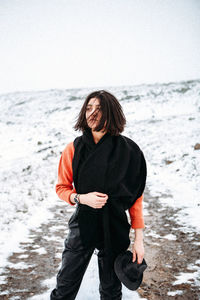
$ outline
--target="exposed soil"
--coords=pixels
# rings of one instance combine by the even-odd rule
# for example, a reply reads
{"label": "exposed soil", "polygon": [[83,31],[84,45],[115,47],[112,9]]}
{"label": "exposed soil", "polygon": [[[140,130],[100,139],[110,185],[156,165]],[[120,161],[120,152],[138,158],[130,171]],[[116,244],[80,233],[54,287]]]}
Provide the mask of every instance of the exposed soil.
{"label": "exposed soil", "polygon": [[[200,236],[193,232],[185,233],[176,222],[175,215],[178,210],[162,205],[156,197],[151,197],[147,191],[143,200],[147,203],[148,214],[145,218],[146,227],[144,231],[145,257],[148,267],[145,271],[142,284],[138,290],[139,294],[149,300],[166,299],[200,300],[200,286],[195,285],[194,280],[190,280],[189,283],[185,283],[173,285],[177,275],[181,272],[195,272],[195,270],[188,269],[189,264],[194,265],[196,260],[200,258],[200,246],[196,243],[200,241]],[[71,214],[67,210],[68,206],[62,203],[53,208],[54,216],[48,223],[42,224],[38,230],[30,230],[30,241],[20,244],[22,252],[13,253],[8,260],[12,265],[9,264],[1,275],[6,276],[6,283],[1,285],[1,294],[0,299],[4,300],[11,299],[16,299],[24,300],[34,295],[41,294],[48,289],[43,285],[43,281],[54,276],[57,270],[61,260],[61,255],[63,248],[63,243],[68,231],[67,221]],[[170,240],[162,237],[171,233],[177,238],[174,240]],[[181,295],[170,296],[167,292],[178,291],[182,291]],[[23,269],[17,268],[17,264],[23,262],[28,267]],[[43,247],[47,252],[41,255],[36,250]],[[162,195],[163,198],[169,195]],[[62,239],[62,243],[58,236]],[[64,223],[66,226],[62,227]]]}
{"label": "exposed soil", "polygon": [[[165,299],[200,300],[200,286],[196,286],[193,280],[189,280],[189,283],[185,283],[173,285],[172,283],[178,278],[174,277],[181,272],[192,273],[196,271],[187,268],[189,264],[194,266],[196,261],[200,258],[200,249],[199,245],[200,239],[200,235],[193,232],[185,233],[176,222],[175,214],[179,211],[169,207],[163,207],[156,197],[152,197],[148,194],[145,194],[145,200],[148,204],[148,211],[149,215],[145,217],[145,223],[149,226],[144,230],[145,254],[145,260],[147,261],[148,267],[144,273],[142,284],[138,290],[140,295],[150,300]],[[174,291],[182,291],[181,295],[168,296],[168,293]],[[170,240],[162,237],[171,234],[177,238],[174,240]],[[169,197],[169,195],[162,195],[162,197]],[[153,229],[154,235],[151,234]]]}

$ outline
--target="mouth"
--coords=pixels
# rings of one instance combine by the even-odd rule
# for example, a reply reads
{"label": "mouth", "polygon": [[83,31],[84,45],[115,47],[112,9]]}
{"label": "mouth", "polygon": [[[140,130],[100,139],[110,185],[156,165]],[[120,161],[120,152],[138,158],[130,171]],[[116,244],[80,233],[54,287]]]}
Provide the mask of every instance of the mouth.
{"label": "mouth", "polygon": [[99,121],[95,118],[93,118],[88,121],[90,122],[95,122]]}

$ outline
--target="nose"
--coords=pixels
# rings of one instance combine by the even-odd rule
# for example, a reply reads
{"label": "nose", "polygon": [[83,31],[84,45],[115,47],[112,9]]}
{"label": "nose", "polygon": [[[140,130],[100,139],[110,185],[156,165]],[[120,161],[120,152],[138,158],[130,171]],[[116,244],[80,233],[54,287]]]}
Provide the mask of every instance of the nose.
{"label": "nose", "polygon": [[92,117],[96,117],[98,113],[98,109],[93,108],[91,114],[90,113],[89,117],[94,116]]}

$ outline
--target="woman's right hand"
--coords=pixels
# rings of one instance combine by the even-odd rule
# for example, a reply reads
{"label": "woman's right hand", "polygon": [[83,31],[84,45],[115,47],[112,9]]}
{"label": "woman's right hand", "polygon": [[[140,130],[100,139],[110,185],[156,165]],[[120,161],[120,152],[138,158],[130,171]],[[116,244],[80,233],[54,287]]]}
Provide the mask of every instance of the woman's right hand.
{"label": "woman's right hand", "polygon": [[85,204],[93,208],[101,208],[106,204],[108,197],[108,195],[103,193],[97,192],[92,192],[85,194],[81,194],[80,197],[80,202],[81,204]]}

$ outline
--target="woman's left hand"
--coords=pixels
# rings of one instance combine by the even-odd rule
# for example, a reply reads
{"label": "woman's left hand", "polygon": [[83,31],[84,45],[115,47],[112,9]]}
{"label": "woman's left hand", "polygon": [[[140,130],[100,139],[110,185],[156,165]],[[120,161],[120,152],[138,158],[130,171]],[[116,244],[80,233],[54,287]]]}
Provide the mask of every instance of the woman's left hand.
{"label": "woman's left hand", "polygon": [[137,255],[137,263],[140,264],[141,264],[144,257],[144,249],[143,240],[138,240],[136,238],[132,247],[133,257],[133,263],[136,259],[136,253]]}

